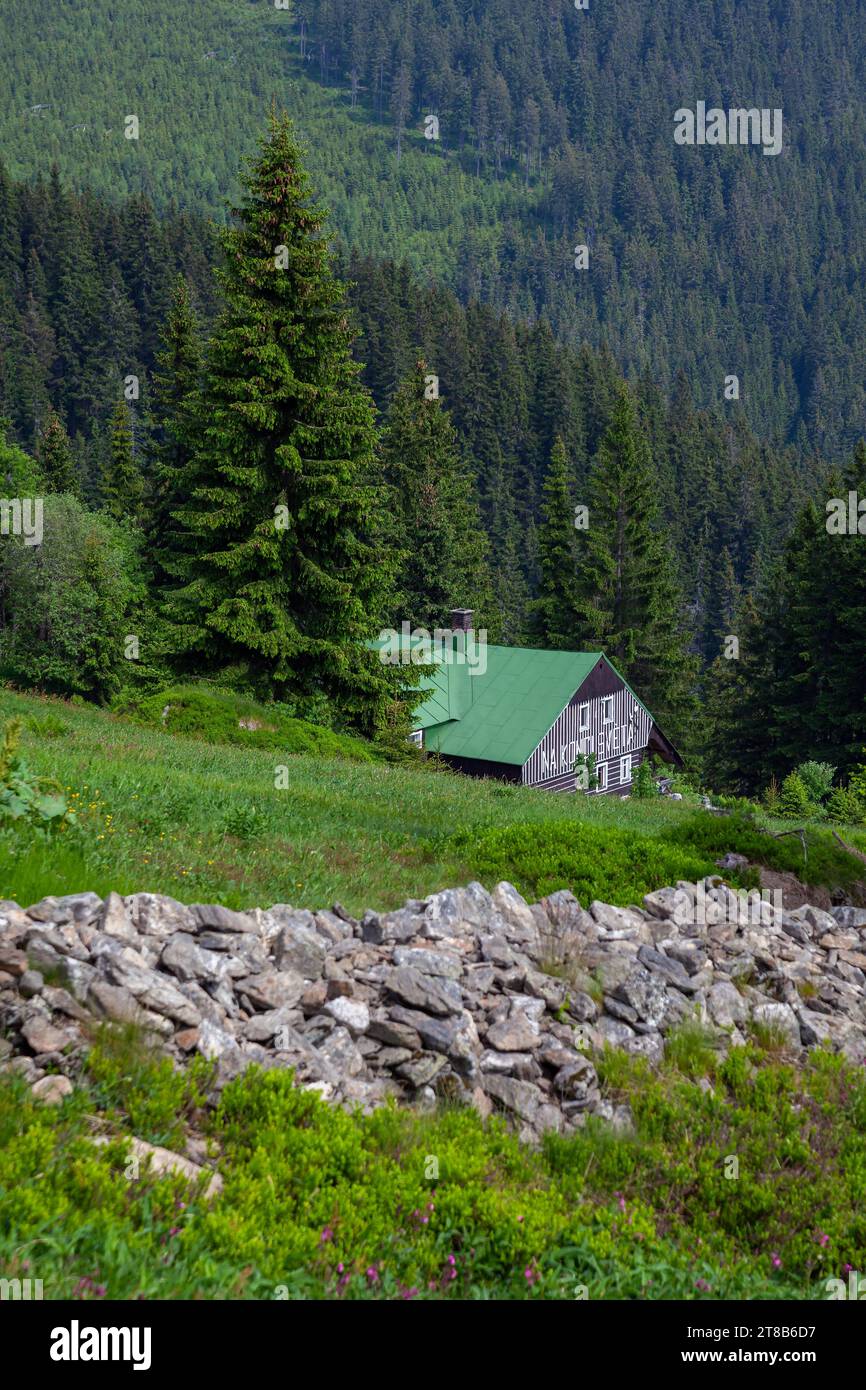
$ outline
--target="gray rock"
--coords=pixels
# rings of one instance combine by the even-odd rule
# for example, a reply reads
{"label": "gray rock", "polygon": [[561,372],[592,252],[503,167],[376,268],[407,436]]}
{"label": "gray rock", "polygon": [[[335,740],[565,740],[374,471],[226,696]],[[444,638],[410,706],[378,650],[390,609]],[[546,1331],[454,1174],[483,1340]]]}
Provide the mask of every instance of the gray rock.
{"label": "gray rock", "polygon": [[853,928],[858,930],[866,928],[866,908],[847,907],[835,907],[831,909],[831,914],[838,925],[845,929]]}
{"label": "gray rock", "polygon": [[748,1004],[732,983],[721,981],[712,986],[707,994],[707,1007],[712,1021],[718,1026],[724,1029],[729,1029],[744,1024],[748,1016]]}
{"label": "gray rock", "polygon": [[338,1025],[322,1042],[317,1050],[338,1077],[346,1076],[354,1077],[364,1070],[364,1060],[348,1029]]}
{"label": "gray rock", "polygon": [[78,1030],[73,1028],[60,1029],[54,1026],[49,1019],[36,1015],[27,1020],[21,1028],[21,1035],[34,1054],[61,1053],[78,1038]]}
{"label": "gray rock", "polygon": [[577,1054],[572,1062],[568,1063],[557,1072],[553,1082],[554,1089],[563,1100],[569,1102],[578,1109],[585,1109],[598,1094],[598,1079],[595,1069],[590,1060]]}
{"label": "gray rock", "polygon": [[427,1086],[432,1080],[442,1072],[447,1065],[447,1059],[440,1054],[427,1053],[418,1059],[400,1064],[395,1069],[397,1074],[416,1088]]}
{"label": "gray rock", "polygon": [[336,997],[327,1002],[324,1007],[324,1011],[339,1023],[345,1026],[354,1037],[364,1034],[369,1026],[370,1020],[369,1009],[365,1003],[344,997]]}
{"label": "gray rock", "polygon": [[661,1025],[666,1016],[668,1001],[668,993],[664,982],[645,969],[639,968],[614,990],[615,996],[630,1006],[635,1012],[639,1020],[655,1029]]}
{"label": "gray rock", "polygon": [[464,972],[460,957],[456,952],[442,950],[436,951],[418,947],[394,946],[393,963],[398,967],[408,967],[424,974],[458,981]]}
{"label": "gray rock", "polygon": [[566,1012],[580,1022],[592,1022],[598,1017],[599,1009],[593,998],[588,994],[580,990],[576,990],[569,995]]}
{"label": "gray rock", "polygon": [[510,936],[516,940],[531,941],[535,939],[537,929],[534,916],[529,906],[514,886],[505,880],[496,885],[491,896],[492,907],[506,924]]}
{"label": "gray rock", "polygon": [[509,1076],[487,1073],[482,1076],[483,1089],[487,1095],[505,1109],[531,1125],[544,1101],[542,1093],[535,1084],[519,1080]]}
{"label": "gray rock", "polygon": [[30,998],[40,994],[44,986],[44,980],[42,975],[38,971],[27,969],[20,977],[18,983],[18,990],[23,998]]}
{"label": "gray rock", "polygon": [[321,977],[324,971],[327,949],[324,937],[313,927],[300,924],[282,926],[274,947],[274,960],[278,970],[291,970],[302,976],[305,980],[315,980]]}
{"label": "gray rock", "polygon": [[590,914],[601,929],[608,940],[623,940],[635,937],[643,926],[643,918],[635,911],[619,908],[595,901],[590,906]]}
{"label": "gray rock", "polygon": [[165,938],[178,931],[196,932],[197,920],[192,909],[167,896],[148,893],[138,893],[127,896],[124,900],[135,933]]}
{"label": "gray rock", "polygon": [[421,1038],[416,1029],[392,1018],[372,1019],[367,1030],[369,1036],[390,1046],[399,1047],[405,1047],[416,1052],[421,1047]]}
{"label": "gray rock", "polygon": [[224,1057],[239,1053],[239,1046],[235,1038],[225,1029],[219,1027],[207,1019],[202,1019],[198,1029],[197,1051],[208,1060],[219,1060]]}
{"label": "gray rock", "polygon": [[53,1074],[44,1077],[31,1086],[31,1093],[35,1099],[45,1104],[60,1104],[64,1098],[73,1093],[74,1087],[72,1082],[65,1075]]}
{"label": "gray rock", "polygon": [[492,896],[477,882],[473,882],[464,888],[447,889],[430,897],[424,908],[422,924],[418,934],[432,940],[440,940],[467,933],[466,929],[489,926],[493,912]]}
{"label": "gray rock", "polygon": [[108,983],[121,986],[134,996],[140,1005],[146,1009],[165,1016],[184,1026],[196,1026],[200,1021],[200,1013],[180,991],[163,974],[131,963],[119,954],[107,954],[99,958],[99,970]]}
{"label": "gray rock", "polygon": [[[230,962],[223,953],[203,949],[190,934],[178,933],[169,938],[162,950],[160,961],[161,966],[182,981],[196,980],[217,983],[225,979],[232,973]],[[244,964],[239,963],[235,973],[242,976],[248,973]]]}
{"label": "gray rock", "polygon": [[255,1009],[268,1010],[293,1007],[298,1004],[304,992],[305,984],[303,977],[295,971],[268,970],[253,976],[249,976],[235,982],[235,990],[239,997],[243,995]]}
{"label": "gray rock", "polygon": [[481,1072],[487,1074],[510,1075],[522,1080],[533,1081],[540,1077],[541,1070],[533,1055],[529,1053],[509,1053],[486,1049],[479,1058],[479,1068]]}
{"label": "gray rock", "polygon": [[98,921],[99,931],[105,935],[113,937],[135,944],[138,940],[138,932],[133,924],[131,912],[123,898],[115,892],[111,892],[105,900]]}
{"label": "gray rock", "polygon": [[603,1043],[615,1046],[622,1046],[626,1041],[635,1037],[634,1029],[627,1024],[604,1014],[598,1021],[596,1029]]}
{"label": "gray rock", "polygon": [[391,971],[386,982],[389,993],[406,1005],[440,1016],[461,1012],[463,1005],[461,990],[455,982],[427,975],[409,967],[398,967]]}
{"label": "gray rock", "polygon": [[693,993],[696,987],[691,977],[685,967],[679,960],[670,957],[651,947],[645,945],[640,947],[637,957],[640,962],[655,975],[659,975],[669,984],[687,993]]}
{"label": "gray rock", "polygon": [[487,1029],[486,1038],[488,1046],[498,1051],[510,1053],[530,1052],[540,1045],[540,1032],[537,1023],[528,1018],[522,1010],[512,1010],[508,1018]]}

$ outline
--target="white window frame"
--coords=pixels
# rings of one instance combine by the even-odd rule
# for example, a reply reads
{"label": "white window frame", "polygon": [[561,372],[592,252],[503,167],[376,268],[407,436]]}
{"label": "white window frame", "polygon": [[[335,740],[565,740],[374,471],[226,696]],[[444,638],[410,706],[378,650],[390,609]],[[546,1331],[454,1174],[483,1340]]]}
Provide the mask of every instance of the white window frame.
{"label": "white window frame", "polygon": [[590,729],[591,725],[589,711],[590,708],[589,703],[584,703],[579,706],[579,733],[582,734]]}
{"label": "white window frame", "polygon": [[606,791],[608,784],[608,763],[604,762],[597,765],[595,770],[598,781],[598,792]]}
{"label": "white window frame", "polygon": [[603,697],[602,708],[602,716],[604,725],[608,725],[614,723],[614,696]]}
{"label": "white window frame", "polygon": [[632,780],[632,774],[633,768],[631,754],[621,757],[620,762],[620,784],[625,785],[630,784]]}
{"label": "white window frame", "polygon": [[423,730],[419,729],[410,733],[408,737],[408,742],[415,744],[418,748],[423,748]]}

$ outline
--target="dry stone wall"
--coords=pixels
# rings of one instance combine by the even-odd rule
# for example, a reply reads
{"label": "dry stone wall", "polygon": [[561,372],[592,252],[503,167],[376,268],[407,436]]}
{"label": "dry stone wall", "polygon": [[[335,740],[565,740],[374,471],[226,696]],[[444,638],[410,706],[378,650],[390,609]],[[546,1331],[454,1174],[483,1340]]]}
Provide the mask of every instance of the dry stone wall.
{"label": "dry stone wall", "polygon": [[72,1089],[97,1020],[135,1021],[179,1064],[196,1052],[214,1062],[213,1095],[250,1065],[294,1068],[296,1083],[346,1106],[376,1107],[389,1097],[430,1106],[439,1094],[461,1099],[485,1115],[504,1111],[530,1143],[549,1130],[568,1134],[592,1113],[621,1128],[631,1122],[627,1105],[613,1106],[600,1089],[592,1055],[607,1044],[659,1061],[671,1031],[692,1018],[704,1023],[720,1049],[741,1045],[755,1029],[795,1053],[820,1044],[866,1062],[866,909],[745,905],[719,878],[698,885],[681,884],[646,895],[641,906],[625,909],[594,901],[586,910],[567,890],[530,905],[505,881],[489,892],[478,883],[443,891],[385,914],[368,911],[359,921],[339,906],[314,912],[281,904],[240,913],[215,905],[186,905],[150,892],[103,900],[91,892],[44,900],[28,908],[0,901],[0,1067],[20,1072],[43,1100],[56,1101]]}

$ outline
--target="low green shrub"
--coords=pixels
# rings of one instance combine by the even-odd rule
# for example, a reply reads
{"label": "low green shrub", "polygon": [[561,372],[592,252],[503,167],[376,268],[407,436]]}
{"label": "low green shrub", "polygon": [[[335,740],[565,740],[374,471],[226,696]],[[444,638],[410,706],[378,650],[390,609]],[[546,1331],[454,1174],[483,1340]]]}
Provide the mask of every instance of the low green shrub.
{"label": "low green shrub", "polygon": [[667,842],[689,848],[710,858],[713,862],[728,851],[742,854],[752,862],[775,870],[791,872],[808,884],[845,887],[863,878],[863,863],[836,845],[827,829],[813,828],[806,831],[806,855],[798,837],[777,838],[760,828],[751,818],[738,812],[728,816],[715,816],[705,811],[698,811],[664,830],[660,837]]}
{"label": "low green shrub", "polygon": [[809,788],[796,771],[787,775],[782,783],[779,804],[779,814],[785,819],[808,820],[814,817],[818,808],[810,798]]}
{"label": "low green shrub", "polygon": [[693,882],[715,871],[712,861],[699,853],[672,847],[660,838],[647,837],[610,827],[569,821],[552,824],[521,822],[510,826],[457,832],[451,841],[455,853],[464,855],[479,877],[491,883],[505,878],[533,901],[560,888],[570,888],[583,903],[596,899],[620,905],[640,902],[645,893],[683,878]]}
{"label": "low green shrub", "polygon": [[373,746],[360,739],[287,715],[284,707],[263,705],[232,692],[194,685],[173,687],[153,694],[134,695],[129,692],[114,707],[116,711],[145,726],[213,743],[272,750],[287,755],[308,753],[323,757],[340,757],[362,762],[375,761]]}
{"label": "low green shrub", "polygon": [[837,824],[862,825],[866,819],[866,804],[847,787],[837,787],[831,791],[826,804],[828,819]]}
{"label": "low green shrub", "polygon": [[[660,1069],[611,1048],[594,1058],[604,1094],[631,1107],[634,1130],[618,1134],[593,1118],[573,1136],[549,1135],[540,1151],[525,1149],[501,1122],[452,1105],[427,1114],[390,1105],[369,1115],[347,1113],[294,1086],[289,1070],[249,1071],[225,1088],[216,1111],[201,1111],[205,1063],[179,1073],[143,1048],[134,1031],[100,1032],[81,1083],[59,1107],[39,1105],[19,1076],[0,1075],[0,1276],[42,1278],[46,1298],[565,1299],[825,1299],[825,1280],[866,1264],[866,1073],[843,1058],[815,1051],[801,1070],[766,1057],[752,1046],[734,1048],[701,1086],[685,1078],[670,1056]],[[225,1185],[212,1203],[182,1179],[129,1171],[126,1141],[133,1134],[181,1150],[191,1124],[207,1141]],[[91,1143],[95,1127],[114,1140],[101,1148]],[[696,1071],[693,1041],[679,1060]]]}
{"label": "low green shrub", "polygon": [[22,822],[43,830],[56,830],[74,821],[74,815],[61,788],[54,780],[34,774],[19,752],[22,724],[20,720],[9,720],[5,726],[0,752],[0,826],[13,822]]}
{"label": "low green shrub", "polygon": [[825,801],[831,790],[836,771],[835,766],[811,760],[801,763],[796,769],[796,774],[806,789],[808,798],[813,804],[820,805]]}

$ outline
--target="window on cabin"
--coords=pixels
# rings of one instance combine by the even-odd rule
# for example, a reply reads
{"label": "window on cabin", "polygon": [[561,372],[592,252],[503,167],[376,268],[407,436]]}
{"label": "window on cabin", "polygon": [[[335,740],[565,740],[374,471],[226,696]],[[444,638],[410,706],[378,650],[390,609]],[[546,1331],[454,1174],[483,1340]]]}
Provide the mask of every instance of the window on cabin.
{"label": "window on cabin", "polygon": [[579,706],[579,731],[585,731],[589,730],[590,726],[589,703]]}
{"label": "window on cabin", "polygon": [[632,777],[632,760],[631,756],[626,756],[620,759],[620,783],[625,784],[630,782]]}
{"label": "window on cabin", "polygon": [[602,704],[603,722],[606,724],[612,723],[614,716],[614,701],[612,696],[604,699]]}
{"label": "window on cabin", "polygon": [[423,730],[412,731],[408,737],[408,741],[414,744],[418,747],[423,747]]}
{"label": "window on cabin", "polygon": [[608,779],[608,766],[605,762],[597,766],[596,773],[598,780],[598,790],[602,791],[607,789]]}

